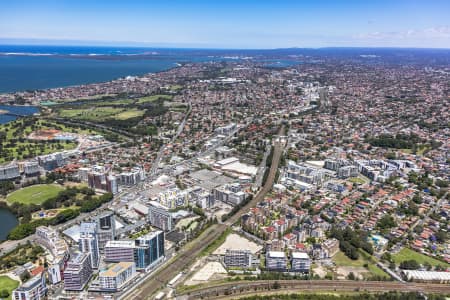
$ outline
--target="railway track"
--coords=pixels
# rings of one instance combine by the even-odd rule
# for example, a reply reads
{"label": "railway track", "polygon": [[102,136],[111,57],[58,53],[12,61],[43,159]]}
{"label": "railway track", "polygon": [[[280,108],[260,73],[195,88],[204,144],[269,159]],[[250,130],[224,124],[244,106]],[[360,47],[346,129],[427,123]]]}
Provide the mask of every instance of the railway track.
{"label": "railway track", "polygon": [[[160,289],[166,286],[168,282],[180,272],[192,264],[201,252],[216,239],[230,226],[234,223],[245,213],[258,202],[262,200],[267,193],[271,190],[276,174],[284,146],[281,142],[274,143],[274,153],[270,170],[268,177],[264,186],[252,200],[237,213],[228,219],[226,223],[220,224],[215,224],[210,227],[197,238],[184,247],[172,260],[170,260],[164,268],[158,270],[148,278],[139,283],[130,293],[123,297],[123,299],[136,300],[150,299]],[[283,125],[280,130],[280,135],[284,134],[285,127]]]}
{"label": "railway track", "polygon": [[242,297],[260,293],[266,293],[307,292],[312,292],[316,291],[325,292],[386,292],[390,291],[415,292],[445,294],[450,294],[450,286],[443,284],[415,283],[384,282],[382,281],[341,281],[319,280],[283,280],[277,281],[277,288],[275,288],[275,280],[263,280],[261,281],[246,281],[220,284],[188,291],[177,296],[187,299],[225,299]]}

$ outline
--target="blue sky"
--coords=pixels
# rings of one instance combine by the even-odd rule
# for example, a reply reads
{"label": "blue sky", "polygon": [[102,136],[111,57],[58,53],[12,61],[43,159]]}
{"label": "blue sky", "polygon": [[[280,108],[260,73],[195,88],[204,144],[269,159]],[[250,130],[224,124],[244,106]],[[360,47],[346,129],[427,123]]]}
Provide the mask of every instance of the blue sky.
{"label": "blue sky", "polygon": [[160,1],[144,0],[75,0],[71,1],[59,0],[0,0],[0,42],[38,42],[44,40],[49,43],[69,44],[84,41],[89,44],[101,44],[167,46],[223,48],[273,48],[296,47],[361,46],[394,47],[427,47],[450,48],[450,1],[446,0],[334,0],[260,1],[230,0],[189,1],[171,0]]}

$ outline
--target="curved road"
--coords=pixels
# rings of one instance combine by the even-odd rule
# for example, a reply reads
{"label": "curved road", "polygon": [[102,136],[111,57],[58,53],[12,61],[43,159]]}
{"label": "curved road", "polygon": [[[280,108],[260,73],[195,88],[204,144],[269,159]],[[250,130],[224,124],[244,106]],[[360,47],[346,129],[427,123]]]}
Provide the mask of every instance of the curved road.
{"label": "curved road", "polygon": [[[168,282],[184,269],[191,265],[203,250],[216,239],[230,226],[238,220],[245,213],[258,202],[262,200],[266,194],[271,190],[276,174],[284,147],[283,143],[279,141],[274,141],[274,153],[270,170],[268,177],[264,186],[252,200],[237,213],[228,219],[226,223],[222,224],[216,224],[211,226],[207,229],[197,238],[189,243],[179,251],[177,255],[164,264],[165,266],[150,274],[146,279],[131,287],[118,298],[120,299],[131,299],[129,300],[151,299],[156,292],[166,286]],[[284,132],[284,125],[280,130],[281,136]]]}
{"label": "curved road", "polygon": [[[271,280],[262,280],[260,281],[244,281],[220,284],[203,288],[195,289],[176,296],[182,299],[236,299],[241,297],[259,294],[277,294],[289,292],[348,292],[386,292],[391,291],[432,293],[443,294],[450,294],[450,286],[445,284],[417,283],[407,283],[374,281],[343,281],[321,280],[281,280],[277,281]],[[278,287],[275,289],[275,282],[278,282]]]}

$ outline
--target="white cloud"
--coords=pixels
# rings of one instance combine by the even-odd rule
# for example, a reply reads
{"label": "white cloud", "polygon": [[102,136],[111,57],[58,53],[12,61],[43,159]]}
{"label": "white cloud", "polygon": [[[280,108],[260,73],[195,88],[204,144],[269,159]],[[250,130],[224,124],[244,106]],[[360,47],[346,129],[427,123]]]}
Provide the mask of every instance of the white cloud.
{"label": "white cloud", "polygon": [[415,46],[413,45],[424,47],[430,46],[431,47],[450,47],[450,26],[440,26],[436,27],[432,27],[418,30],[416,29],[412,29],[403,31],[381,32],[375,32],[358,34],[353,36],[354,41],[380,43],[388,46],[396,44],[410,46]]}

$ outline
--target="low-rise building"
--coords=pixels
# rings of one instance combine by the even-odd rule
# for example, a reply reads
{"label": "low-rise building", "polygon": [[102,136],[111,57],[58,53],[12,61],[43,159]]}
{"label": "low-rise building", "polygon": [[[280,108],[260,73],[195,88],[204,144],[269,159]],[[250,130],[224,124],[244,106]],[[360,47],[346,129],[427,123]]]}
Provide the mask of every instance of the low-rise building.
{"label": "low-rise building", "polygon": [[180,190],[179,188],[175,187],[176,188],[171,188],[166,190],[159,193],[156,198],[157,202],[166,207],[169,209],[173,209],[182,206],[186,206],[188,203],[188,192],[185,190]]}
{"label": "low-rise building", "polygon": [[328,239],[323,242],[322,247],[323,251],[326,252],[327,256],[328,257],[330,258],[334,256],[339,250],[339,240],[332,238],[333,239]]}
{"label": "low-rise building", "polygon": [[245,200],[246,196],[245,192],[242,191],[242,188],[240,184],[236,183],[234,184],[227,184],[223,186],[219,187],[218,187],[213,190],[214,200],[220,201],[225,203],[233,205],[233,206],[238,205],[243,201]]}
{"label": "low-rise building", "polygon": [[266,269],[271,270],[286,270],[287,266],[287,260],[286,255],[284,252],[280,251],[267,251],[266,256]]}
{"label": "low-rise building", "polygon": [[26,177],[27,176],[35,176],[40,174],[40,169],[39,165],[37,161],[29,161],[23,163],[23,171]]}
{"label": "low-rise building", "polygon": [[0,166],[0,181],[3,180],[9,180],[14,179],[20,177],[20,173],[19,168],[17,164],[11,164],[4,166]]}
{"label": "low-rise building", "polygon": [[13,291],[12,296],[12,300],[35,300],[46,299],[47,289],[45,276],[45,272],[42,272],[21,285]]}
{"label": "low-rise building", "polygon": [[136,275],[136,268],[134,262],[120,262],[113,265],[108,269],[99,273],[99,277],[100,287],[104,290],[113,291],[117,291],[119,290]]}
{"label": "low-rise building", "polygon": [[402,273],[405,278],[409,281],[422,282],[429,282],[446,284],[450,283],[450,272],[429,271],[407,270],[403,270]]}
{"label": "low-rise building", "polygon": [[224,263],[226,267],[233,267],[248,268],[252,267],[252,262],[253,258],[252,254],[250,250],[237,250],[227,249],[225,253],[224,259]]}
{"label": "low-rise building", "polygon": [[311,264],[311,260],[307,253],[301,252],[294,252],[292,253],[291,266],[291,271],[295,272],[308,273],[309,273],[310,268]]}

